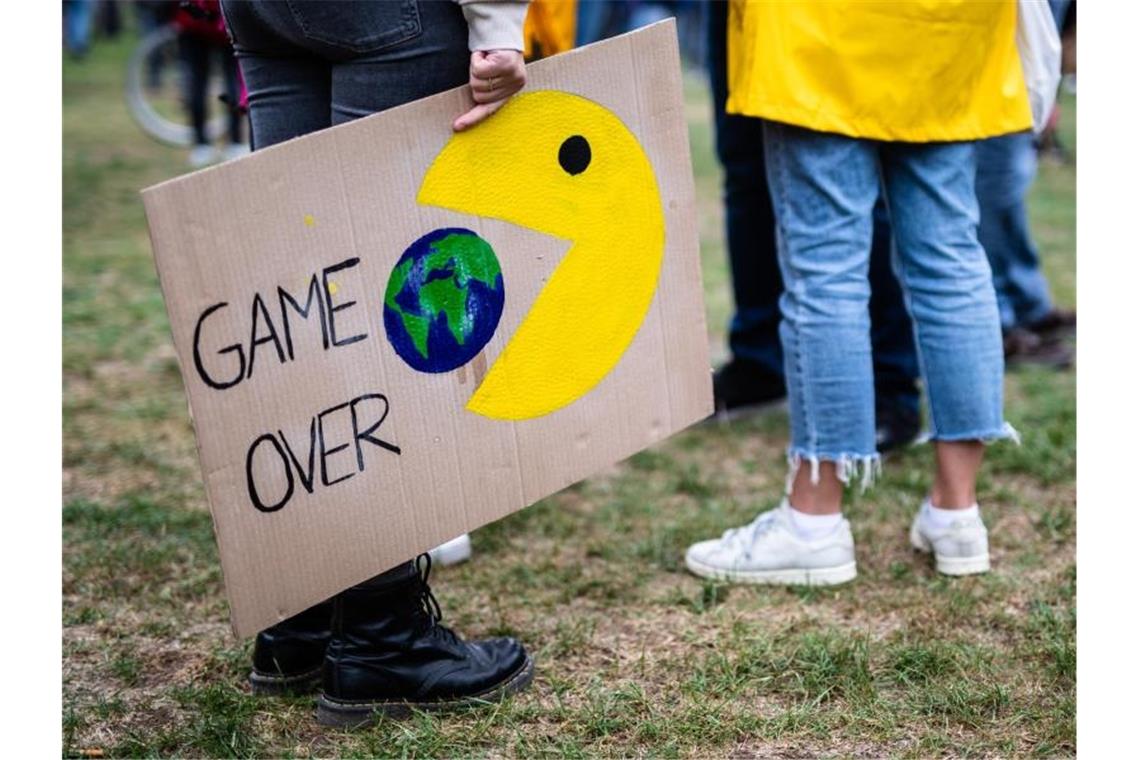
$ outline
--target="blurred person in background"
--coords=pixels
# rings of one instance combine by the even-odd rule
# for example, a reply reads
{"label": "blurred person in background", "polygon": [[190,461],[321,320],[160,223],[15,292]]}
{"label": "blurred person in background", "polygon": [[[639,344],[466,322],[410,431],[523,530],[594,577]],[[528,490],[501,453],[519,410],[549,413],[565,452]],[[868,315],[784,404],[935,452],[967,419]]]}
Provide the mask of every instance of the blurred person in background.
{"label": "blurred person in background", "polygon": [[95,4],[94,0],[64,0],[62,6],[64,38],[64,45],[69,54],[74,58],[79,59],[85,57],[89,49]]}
{"label": "blurred person in background", "polygon": [[[716,153],[724,169],[723,188],[726,240],[736,309],[729,324],[730,360],[714,373],[714,398],[717,414],[728,417],[783,400],[786,395],[783,352],[779,333],[780,313],[779,300],[784,288],[777,254],[776,225],[767,182],[762,119],[725,112],[728,96],[727,3],[715,2],[708,6],[709,75],[713,101]],[[918,369],[911,324],[897,279],[891,270],[891,239],[885,204],[880,200],[875,207],[870,259],[870,307],[875,389],[876,445],[884,453],[914,441],[920,432]]]}
{"label": "blurred person in background", "polygon": [[575,42],[577,47],[631,31],[670,17],[676,17],[679,44],[682,57],[687,63],[696,66],[704,66],[706,58],[704,47],[704,21],[707,3],[694,0],[578,0]]}
{"label": "blurred person in background", "polygon": [[[144,37],[171,22],[174,16],[178,11],[178,5],[167,0],[136,0],[133,4],[136,19],[140,33]],[[158,90],[161,86],[161,80],[163,65],[163,59],[161,50],[157,50],[148,55],[145,86],[152,91]]]}
{"label": "blurred person in background", "polygon": [[109,39],[116,39],[122,30],[122,18],[118,0],[101,0],[98,5],[98,27],[101,35]]}
{"label": "blurred person in background", "polygon": [[578,47],[623,33],[630,28],[629,12],[631,8],[631,3],[614,0],[579,0],[576,11],[575,47]]}
{"label": "blurred person in background", "polygon": [[[1061,87],[1070,94],[1076,95],[1076,0],[1049,0],[1049,6],[1058,29],[1061,42],[1061,68],[1062,78]],[[1053,113],[1048,124],[1038,139],[1038,152],[1041,157],[1052,159],[1061,164],[1072,163],[1073,158],[1069,149],[1061,143],[1057,134],[1061,104],[1059,98],[1054,106]]]}
{"label": "blurred person in background", "polygon": [[982,140],[978,145],[976,189],[980,213],[978,236],[991,265],[1002,327],[1004,352],[1008,365],[1027,363],[1063,368],[1072,365],[1073,351],[1063,339],[1075,331],[1076,312],[1055,307],[1030,228],[1025,200],[1037,170],[1037,152],[1031,131]]}
{"label": "blurred person in background", "polygon": [[[228,160],[242,156],[249,150],[242,137],[243,113],[236,107],[240,96],[237,63],[223,23],[218,0],[197,0],[193,2],[180,3],[173,21],[178,30],[178,43],[185,70],[185,102],[193,127],[195,143],[190,152],[188,160],[193,168],[202,168],[220,159]],[[207,130],[209,99],[209,88],[212,60],[219,64],[226,92],[228,120],[228,144],[220,153],[211,142]]]}
{"label": "blurred person in background", "polygon": [[915,548],[932,554],[937,571],[953,576],[989,571],[988,535],[977,502],[977,479],[987,442],[1017,437],[1003,416],[1003,356],[1000,320],[989,263],[977,237],[976,140],[1028,130],[1032,125],[1028,94],[1015,41],[1018,10],[1015,0],[904,5],[896,2],[732,3],[729,10],[729,93],[726,111],[764,119],[763,147],[777,230],[777,247],[784,283],[781,326],[790,423],[786,499],[748,524],[688,548],[685,565],[696,575],[735,582],[822,585],[844,583],[857,577],[851,526],[841,513],[845,485],[871,485],[881,463],[875,445],[869,274],[875,205],[881,193],[887,205],[895,243],[894,264],[912,320],[929,411],[935,463],[932,484],[911,522],[910,541]]}
{"label": "blurred person in background", "polygon": [[[1039,152],[1065,156],[1066,152],[1055,137],[1060,105],[1056,103],[1048,125],[1038,141],[1030,131],[996,137],[979,142],[977,150],[978,171],[976,185],[980,214],[978,235],[991,265],[1002,326],[1004,352],[1007,365],[1036,364],[1059,368],[1071,367],[1074,352],[1065,340],[1076,331],[1076,311],[1056,308],[1030,229],[1026,199],[1036,174]],[[1050,9],[1061,33],[1067,23],[1075,24],[1075,3],[1068,0],[1050,0]],[[1067,62],[1063,56],[1062,71]]]}
{"label": "blurred person in background", "polygon": [[[221,5],[247,85],[253,147],[257,150],[468,83],[475,105],[451,124],[459,132],[494,114],[525,83],[523,28],[527,2],[503,2],[406,0],[402,2],[256,2],[227,0]],[[376,714],[405,715],[409,709],[438,710],[481,705],[527,687],[533,676],[534,660],[514,637],[466,641],[440,622],[442,614],[428,583],[432,562],[430,553],[408,561],[260,633],[255,642],[250,683],[257,693],[309,692],[319,685],[318,720],[328,725],[353,726],[371,721]]]}

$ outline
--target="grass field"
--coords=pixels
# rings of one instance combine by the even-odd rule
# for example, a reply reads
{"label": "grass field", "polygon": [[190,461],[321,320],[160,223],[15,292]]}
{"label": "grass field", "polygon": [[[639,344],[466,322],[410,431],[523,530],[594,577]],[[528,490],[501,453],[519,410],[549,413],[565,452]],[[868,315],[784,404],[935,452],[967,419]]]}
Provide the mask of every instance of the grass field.
{"label": "grass field", "polygon": [[[699,426],[474,535],[475,561],[433,575],[447,623],[469,636],[512,633],[538,657],[533,689],[495,708],[446,718],[423,716],[354,733],[328,731],[315,723],[311,699],[255,700],[245,682],[251,644],[232,637],[185,401],[154,268],[138,189],[185,171],[185,155],[149,141],[134,127],[123,106],[121,81],[130,41],[96,46],[89,61],[64,64],[63,150],[64,186],[63,737],[66,756],[101,751],[104,756],[664,756],[1067,756],[1075,753],[1075,374],[1020,370],[1007,378],[1008,415],[1024,444],[992,447],[979,495],[991,530],[994,573],[955,581],[941,577],[906,545],[905,530],[929,483],[930,451],[920,447],[890,458],[875,489],[849,497],[861,571],[857,582],[832,590],[731,588],[699,581],[683,571],[684,546],[746,521],[778,500],[783,485],[786,420],[780,411],[736,423]],[[701,219],[702,253],[713,355],[724,357],[724,324],[731,307],[707,94],[699,77],[691,76],[687,96]],[[1075,296],[1075,167],[1043,165],[1030,201],[1033,224],[1058,301],[1072,306]],[[1064,138],[1073,147],[1075,100],[1066,104]]]}

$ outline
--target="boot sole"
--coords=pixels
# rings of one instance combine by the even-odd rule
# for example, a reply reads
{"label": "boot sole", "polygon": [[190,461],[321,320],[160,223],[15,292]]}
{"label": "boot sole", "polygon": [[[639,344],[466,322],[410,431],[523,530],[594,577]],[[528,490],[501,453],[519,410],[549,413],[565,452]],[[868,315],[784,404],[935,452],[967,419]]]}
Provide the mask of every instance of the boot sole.
{"label": "boot sole", "polygon": [[263,696],[276,696],[303,695],[312,693],[320,687],[322,668],[318,667],[310,671],[292,676],[276,675],[253,670],[249,674],[249,681],[253,694]]}
{"label": "boot sole", "polygon": [[950,557],[934,551],[933,545],[923,537],[916,527],[912,525],[910,536],[910,541],[914,549],[924,554],[933,554],[936,570],[943,575],[954,576],[961,576],[986,573],[990,571],[990,559],[988,553],[971,557]]}
{"label": "boot sole", "polygon": [[839,585],[854,580],[858,574],[855,561],[838,566],[819,568],[798,568],[762,571],[727,570],[707,565],[686,556],[686,566],[695,575],[714,580],[748,584],[819,586]]}
{"label": "boot sole", "polygon": [[321,725],[347,729],[358,728],[371,724],[381,717],[401,719],[409,717],[416,711],[441,713],[460,710],[499,701],[528,687],[533,680],[534,670],[534,660],[528,655],[520,669],[506,681],[482,693],[462,698],[424,702],[396,701],[356,702],[344,702],[332,699],[321,693],[317,700],[317,720]]}

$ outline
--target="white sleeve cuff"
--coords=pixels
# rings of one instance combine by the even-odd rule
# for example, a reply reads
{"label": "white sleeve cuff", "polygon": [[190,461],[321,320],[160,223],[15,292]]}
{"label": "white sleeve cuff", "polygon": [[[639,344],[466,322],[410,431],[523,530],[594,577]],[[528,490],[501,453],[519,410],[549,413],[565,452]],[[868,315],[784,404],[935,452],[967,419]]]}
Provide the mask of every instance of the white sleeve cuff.
{"label": "white sleeve cuff", "polygon": [[523,28],[528,6],[528,0],[459,0],[469,29],[469,50],[473,52],[500,49],[524,50]]}

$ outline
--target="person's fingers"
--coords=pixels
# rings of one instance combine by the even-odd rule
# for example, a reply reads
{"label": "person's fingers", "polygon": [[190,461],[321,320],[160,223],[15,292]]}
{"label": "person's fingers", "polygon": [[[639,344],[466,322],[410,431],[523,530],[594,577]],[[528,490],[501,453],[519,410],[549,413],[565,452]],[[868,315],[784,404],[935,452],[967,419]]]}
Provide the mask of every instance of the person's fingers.
{"label": "person's fingers", "polygon": [[486,103],[505,99],[521,90],[525,83],[525,79],[496,80],[493,88],[488,86],[484,83],[479,86],[473,80],[471,87],[473,100],[477,103]]}
{"label": "person's fingers", "polygon": [[504,105],[506,101],[505,98],[491,102],[478,104],[455,120],[453,124],[453,129],[458,132],[463,131],[477,124],[485,119]]}
{"label": "person's fingers", "polygon": [[473,101],[477,104],[482,104],[504,99],[501,92],[489,91],[481,91],[473,89],[472,94]]}
{"label": "person's fingers", "polygon": [[485,53],[478,51],[472,54],[469,72],[472,78],[487,79],[494,77],[517,77],[524,68],[525,64],[521,54],[516,51],[490,51]]}
{"label": "person's fingers", "polygon": [[485,93],[493,92],[497,89],[500,89],[504,80],[502,78],[494,77],[483,79],[473,77],[468,81],[473,92],[478,93],[480,92]]}
{"label": "person's fingers", "polygon": [[491,57],[488,53],[481,51],[477,51],[472,54],[470,64],[470,72],[473,77],[485,79],[498,73],[502,73],[502,69],[506,68],[503,61],[497,57]]}
{"label": "person's fingers", "polygon": [[453,121],[453,130],[462,131],[476,125],[502,107],[508,98],[523,88],[526,82],[525,66],[521,54],[516,51],[475,51],[471,56],[469,84],[475,106]]}

